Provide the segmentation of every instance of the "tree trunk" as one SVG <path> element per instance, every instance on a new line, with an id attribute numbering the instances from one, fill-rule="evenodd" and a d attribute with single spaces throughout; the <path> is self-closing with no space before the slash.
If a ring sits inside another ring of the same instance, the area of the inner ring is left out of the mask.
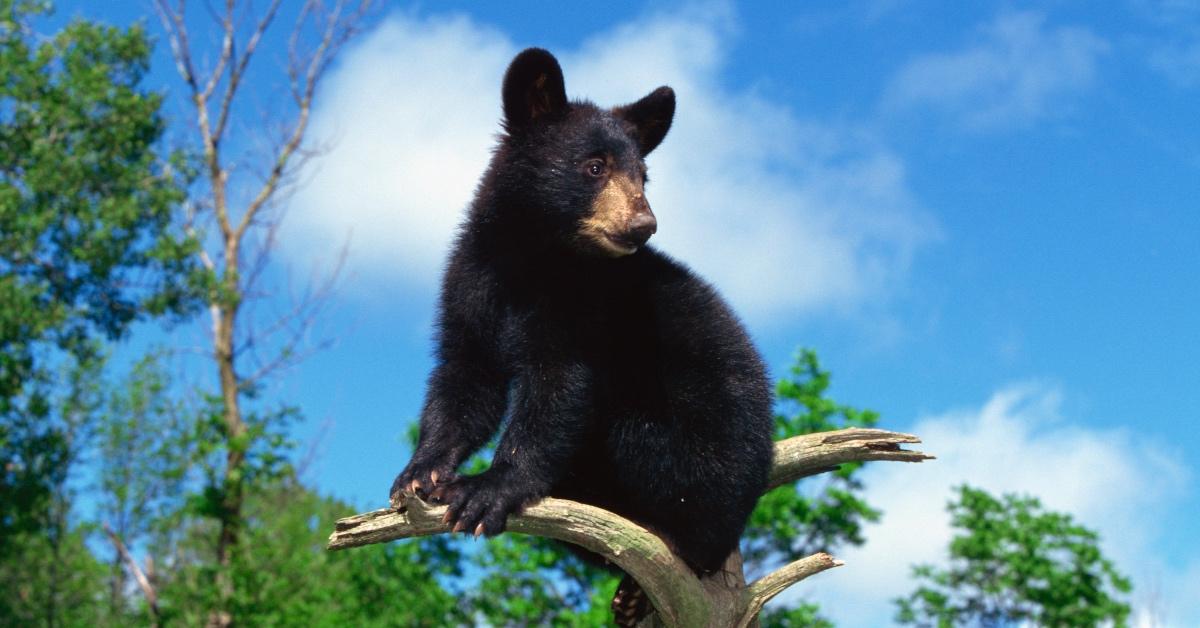
<path id="1" fill-rule="evenodd" d="M 214 344 L 223 408 L 223 416 L 227 451 L 221 495 L 219 531 L 216 549 L 217 564 L 216 583 L 219 600 L 218 611 L 209 618 L 209 626 L 228 626 L 231 622 L 230 604 L 235 592 L 232 573 L 233 555 L 236 551 L 241 524 L 244 493 L 245 427 L 240 408 L 240 381 L 235 369 L 234 338 L 237 304 L 225 304 L 218 309 L 219 314 L 214 326 Z M 232 289 L 236 289 L 237 274 L 236 247 L 227 247 L 227 255 L 234 256 L 226 259 L 226 274 L 231 278 L 226 282 L 235 284 Z"/>

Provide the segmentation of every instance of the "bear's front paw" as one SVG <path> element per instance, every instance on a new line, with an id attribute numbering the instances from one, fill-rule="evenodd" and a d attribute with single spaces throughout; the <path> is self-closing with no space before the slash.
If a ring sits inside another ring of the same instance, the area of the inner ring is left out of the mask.
<path id="1" fill-rule="evenodd" d="M 431 502 L 444 503 L 449 507 L 442 521 L 451 526 L 453 532 L 470 532 L 477 537 L 481 535 L 493 536 L 505 530 L 508 516 L 520 510 L 533 496 L 525 494 L 514 487 L 495 472 L 488 471 L 479 475 L 459 477 L 449 483 L 437 487 L 431 494 Z"/>
<path id="2" fill-rule="evenodd" d="M 445 462 L 432 463 L 413 459 L 397 477 L 393 483 L 389 494 L 391 506 L 396 509 L 402 507 L 406 495 L 415 495 L 423 500 L 428 498 L 431 492 L 438 486 L 453 481 L 456 477 L 455 466 Z"/>

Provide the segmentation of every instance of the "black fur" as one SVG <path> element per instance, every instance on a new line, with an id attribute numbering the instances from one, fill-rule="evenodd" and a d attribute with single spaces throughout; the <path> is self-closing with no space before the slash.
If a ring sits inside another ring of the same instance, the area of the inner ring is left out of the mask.
<path id="1" fill-rule="evenodd" d="M 666 87 L 627 107 L 607 111 L 587 102 L 567 102 L 558 64 L 548 52 L 530 48 L 515 59 L 506 76 L 504 90 L 505 129 L 450 256 L 443 283 L 438 318 L 436 366 L 429 379 L 417 450 L 391 489 L 394 503 L 407 491 L 449 503 L 448 520 L 460 530 L 491 535 L 503 531 L 508 515 L 547 495 L 587 502 L 620 514 L 655 530 L 697 573 L 716 571 L 734 547 L 765 484 L 772 454 L 771 395 L 763 364 L 739 321 L 713 289 L 680 264 L 647 246 L 621 258 L 599 254 L 580 239 L 578 231 L 600 189 L 581 169 L 581 164 L 598 156 L 609 160 L 614 170 L 643 182 L 644 156 L 664 138 L 674 111 L 674 93 Z M 456 468 L 495 434 L 507 414 L 508 421 L 489 470 L 474 476 L 457 476 Z"/>

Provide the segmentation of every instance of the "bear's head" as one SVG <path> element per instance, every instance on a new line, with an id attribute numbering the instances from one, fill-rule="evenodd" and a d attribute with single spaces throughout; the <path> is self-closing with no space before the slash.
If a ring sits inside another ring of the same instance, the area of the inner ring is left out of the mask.
<path id="1" fill-rule="evenodd" d="M 543 49 L 529 48 L 515 57 L 505 75 L 502 92 L 505 132 L 499 151 L 508 171 L 500 174 L 517 203 L 537 221 L 575 249 L 616 258 L 635 253 L 657 229 L 657 221 L 645 196 L 646 170 L 644 158 L 661 142 L 670 128 L 676 104 L 673 89 L 661 86 L 639 101 L 606 110 L 584 101 L 567 101 L 561 68 L 553 55 Z"/>

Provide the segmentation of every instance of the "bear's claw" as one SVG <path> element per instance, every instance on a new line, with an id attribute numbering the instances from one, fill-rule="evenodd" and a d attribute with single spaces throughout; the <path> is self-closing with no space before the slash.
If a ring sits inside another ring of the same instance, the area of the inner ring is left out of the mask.
<path id="1" fill-rule="evenodd" d="M 468 532 L 477 537 L 482 535 L 495 536 L 506 529 L 508 515 L 518 512 L 526 500 L 506 485 L 502 479 L 495 477 L 488 472 L 474 476 L 460 476 L 449 482 L 440 484 L 429 496 L 431 503 L 444 503 L 448 507 L 442 521 L 451 526 L 453 532 Z"/>

